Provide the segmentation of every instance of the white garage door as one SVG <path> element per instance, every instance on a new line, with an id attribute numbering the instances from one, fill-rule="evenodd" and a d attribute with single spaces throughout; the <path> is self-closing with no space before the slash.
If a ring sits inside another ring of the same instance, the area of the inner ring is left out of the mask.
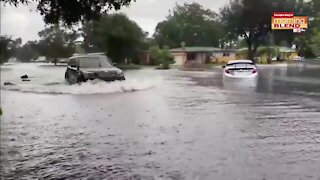
<path id="1" fill-rule="evenodd" d="M 184 63 L 184 56 L 182 55 L 176 55 L 174 59 L 175 61 L 174 65 L 183 65 Z"/>

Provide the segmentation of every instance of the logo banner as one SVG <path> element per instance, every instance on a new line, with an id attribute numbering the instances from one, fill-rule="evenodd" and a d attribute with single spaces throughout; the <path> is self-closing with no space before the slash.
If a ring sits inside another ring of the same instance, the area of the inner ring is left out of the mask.
<path id="1" fill-rule="evenodd" d="M 294 16 L 294 13 L 292 12 L 275 12 L 273 13 L 272 22 L 272 30 L 293 30 L 293 32 L 298 33 L 305 31 L 308 27 L 308 16 Z"/>

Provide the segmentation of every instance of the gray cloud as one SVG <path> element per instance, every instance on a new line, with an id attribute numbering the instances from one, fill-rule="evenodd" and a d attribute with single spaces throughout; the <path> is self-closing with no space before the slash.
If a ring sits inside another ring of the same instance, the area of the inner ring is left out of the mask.
<path id="1" fill-rule="evenodd" d="M 225 4 L 230 0 L 227 0 L 186 0 L 137 0 L 128 7 L 123 8 L 118 12 L 122 12 L 128 15 L 130 19 L 134 20 L 141 26 L 143 30 L 153 34 L 155 28 L 158 22 L 164 20 L 170 10 L 174 7 L 176 3 L 181 4 L 186 3 L 197 2 L 207 8 L 217 11 Z M 38 35 L 37 33 L 44 28 L 45 24 L 44 25 L 43 19 L 37 11 L 36 13 L 36 4 L 30 4 L 27 6 L 19 6 L 18 8 L 9 6 L 1 7 L 1 35 L 9 35 L 13 37 L 13 38 L 22 37 L 24 43 L 25 41 L 39 39 Z"/>
<path id="2" fill-rule="evenodd" d="M 16 8 L 17 7 L 7 5 L 6 7 L 1 6 L 1 35 L 6 35 L 11 36 L 15 38 L 21 37 L 24 43 L 25 42 L 29 40 L 34 40 L 39 39 L 38 35 L 37 33 L 44 28 L 45 24 L 43 21 L 42 15 L 41 17 L 39 13 L 40 12 L 36 12 L 36 6 L 35 4 L 31 4 L 27 6 L 21 5 Z"/>

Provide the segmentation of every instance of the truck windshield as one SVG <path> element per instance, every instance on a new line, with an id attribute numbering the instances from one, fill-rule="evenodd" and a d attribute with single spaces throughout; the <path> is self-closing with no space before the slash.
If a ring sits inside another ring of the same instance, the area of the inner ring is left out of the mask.
<path id="1" fill-rule="evenodd" d="M 81 68 L 99 68 L 110 67 L 112 66 L 106 57 L 102 56 L 99 56 L 95 57 L 83 57 L 79 58 L 80 69 Z"/>

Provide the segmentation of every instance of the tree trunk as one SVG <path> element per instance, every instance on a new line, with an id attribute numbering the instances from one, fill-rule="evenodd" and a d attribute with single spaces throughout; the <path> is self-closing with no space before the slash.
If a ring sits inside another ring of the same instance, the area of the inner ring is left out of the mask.
<path id="1" fill-rule="evenodd" d="M 271 60 L 272 60 L 270 56 L 268 56 L 267 61 L 268 64 L 271 64 Z"/>
<path id="2" fill-rule="evenodd" d="M 255 64 L 256 62 L 255 57 L 259 44 L 255 39 L 252 32 L 251 31 L 249 35 L 246 35 L 246 42 L 248 46 L 248 60 L 252 60 Z"/>
<path id="3" fill-rule="evenodd" d="M 251 40 L 247 39 L 248 51 L 248 55 L 247 56 L 248 60 L 253 60 L 254 56 L 253 58 L 254 55 L 253 54 L 252 48 L 252 44 Z"/>
<path id="4" fill-rule="evenodd" d="M 255 43 L 254 46 L 253 50 L 252 51 L 252 59 L 251 59 L 254 63 L 258 63 L 256 61 L 255 55 L 256 56 L 257 49 L 259 45 L 260 44 Z"/>

